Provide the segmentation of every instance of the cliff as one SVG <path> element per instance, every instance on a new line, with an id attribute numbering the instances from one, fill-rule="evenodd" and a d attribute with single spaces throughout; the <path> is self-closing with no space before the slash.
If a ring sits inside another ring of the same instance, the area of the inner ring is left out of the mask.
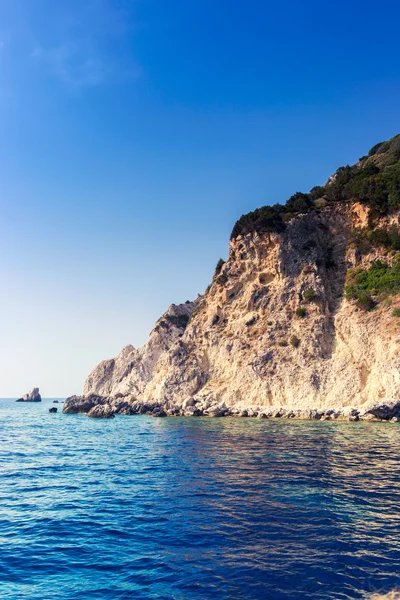
<path id="1" fill-rule="evenodd" d="M 152 412 L 156 414 L 218 415 L 231 414 L 270 416 L 360 417 L 379 418 L 400 417 L 400 135 L 376 146 L 354 166 L 340 168 L 323 187 L 313 188 L 309 194 L 297 193 L 283 206 L 264 207 L 241 217 L 233 228 L 227 261 L 219 263 L 210 286 L 198 301 L 170 308 L 157 323 L 145 345 L 139 351 L 128 345 L 116 359 L 104 361 L 89 375 L 84 387 L 84 398 L 76 397 L 66 402 L 63 412 L 82 412 L 83 403 L 109 403 L 118 413 Z"/>

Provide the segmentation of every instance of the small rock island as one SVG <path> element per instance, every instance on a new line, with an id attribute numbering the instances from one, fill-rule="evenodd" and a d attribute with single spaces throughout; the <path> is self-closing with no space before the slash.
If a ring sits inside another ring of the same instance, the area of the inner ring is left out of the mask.
<path id="1" fill-rule="evenodd" d="M 39 388 L 34 388 L 29 392 L 28 392 L 21 397 L 15 402 L 41 402 L 42 399 L 39 390 Z"/>

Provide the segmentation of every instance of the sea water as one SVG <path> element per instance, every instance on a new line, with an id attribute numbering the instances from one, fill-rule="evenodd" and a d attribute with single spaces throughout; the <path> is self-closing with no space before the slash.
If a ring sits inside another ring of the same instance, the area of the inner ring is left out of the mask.
<path id="1" fill-rule="evenodd" d="M 135 599 L 289 599 L 361 598 L 373 590 L 388 590 L 400 585 L 400 424 L 356 423 L 218 418 L 155 418 L 143 416 L 119 416 L 111 420 L 88 419 L 83 415 L 61 415 L 62 405 L 46 401 L 30 405 L 2 399 L 0 407 L 0 599 L 36 600 Z M 58 406 L 58 414 L 48 414 L 50 406 Z"/>

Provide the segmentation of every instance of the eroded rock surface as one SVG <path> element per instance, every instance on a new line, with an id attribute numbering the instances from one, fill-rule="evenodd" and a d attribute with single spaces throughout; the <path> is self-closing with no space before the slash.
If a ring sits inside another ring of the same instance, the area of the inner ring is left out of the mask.
<path id="1" fill-rule="evenodd" d="M 25 394 L 20 398 L 15 402 L 39 402 L 42 400 L 41 396 L 39 392 L 39 388 L 33 388 L 31 391 Z"/>
<path id="2" fill-rule="evenodd" d="M 86 416 L 92 418 L 104 418 L 108 419 L 110 418 L 114 418 L 114 411 L 112 407 L 108 404 L 98 404 L 92 408 L 88 411 Z"/>
<path id="3" fill-rule="evenodd" d="M 399 258 L 399 252 L 375 243 L 362 252 L 353 242 L 355 234 L 361 233 L 367 241 L 372 226 L 382 234 L 399 235 L 400 217 L 399 209 L 377 216 L 367 205 L 353 199 L 340 203 L 322 199 L 318 206 L 287 220 L 275 233 L 254 231 L 231 238 L 228 260 L 220 262 L 210 285 L 202 297 L 194 302 L 171 306 L 158 322 L 142 348 L 125 347 L 117 357 L 100 363 L 91 373 L 85 383 L 83 397 L 67 399 L 63 412 L 87 412 L 95 405 L 109 404 L 114 412 L 124 414 L 233 416 L 268 418 L 305 418 L 321 420 L 390 420 L 400 418 L 400 338 L 399 331 L 400 295 L 393 289 L 390 298 L 379 300 L 373 310 L 364 310 L 345 295 L 346 278 L 350 269 L 368 269 L 378 261 L 390 265 Z M 379 155 L 373 167 L 378 170 L 384 155 Z"/>

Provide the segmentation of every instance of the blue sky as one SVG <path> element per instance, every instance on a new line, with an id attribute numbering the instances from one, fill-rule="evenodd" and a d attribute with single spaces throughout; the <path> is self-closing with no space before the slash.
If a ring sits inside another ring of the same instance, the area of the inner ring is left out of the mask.
<path id="1" fill-rule="evenodd" d="M 18 396 L 36 384 L 46 397 L 80 393 L 85 376 L 99 360 L 113 356 L 128 342 L 140 347 L 155 321 L 170 303 L 186 301 L 205 291 L 219 256 L 226 258 L 230 231 L 238 216 L 261 205 L 286 200 L 293 192 L 321 184 L 339 165 L 354 162 L 377 142 L 400 132 L 399 3 L 387 0 L 326 3 L 318 1 L 204 0 L 0 0 L 0 251 L 3 258 L 0 263 L 0 396 Z"/>

